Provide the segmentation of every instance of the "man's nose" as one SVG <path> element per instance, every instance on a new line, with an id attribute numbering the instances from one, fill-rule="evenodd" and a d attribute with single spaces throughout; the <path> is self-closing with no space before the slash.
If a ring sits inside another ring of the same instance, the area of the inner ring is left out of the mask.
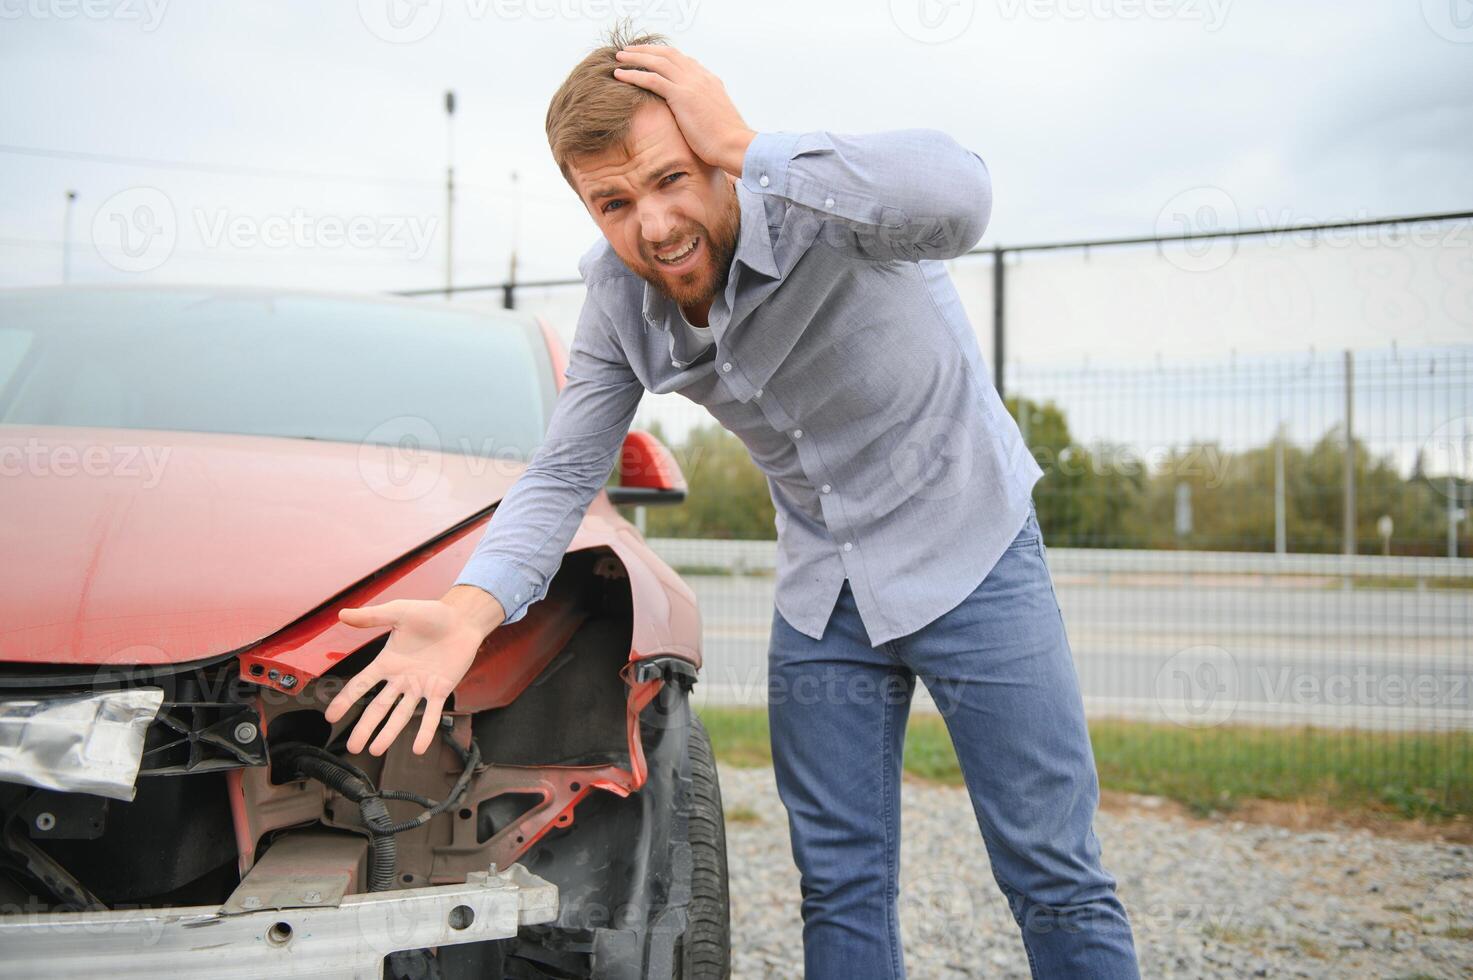
<path id="1" fill-rule="evenodd" d="M 640 203 L 640 213 L 641 233 L 644 239 L 653 246 L 661 245 L 668 240 L 678 224 L 673 209 L 662 202 L 651 201 Z"/>

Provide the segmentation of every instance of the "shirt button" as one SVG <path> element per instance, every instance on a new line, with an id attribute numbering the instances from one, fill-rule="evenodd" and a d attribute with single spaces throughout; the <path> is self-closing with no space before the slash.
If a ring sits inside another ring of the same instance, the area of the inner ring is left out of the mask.
<path id="1" fill-rule="evenodd" d="M 764 174 L 760 176 L 759 181 L 758 180 L 759 185 L 764 187 L 768 186 L 770 182 L 768 176 Z"/>
<path id="2" fill-rule="evenodd" d="M 519 602 L 523 600 L 523 595 L 519 593 L 515 596 L 515 601 Z"/>
<path id="3" fill-rule="evenodd" d="M 852 542 L 845 542 L 843 545 L 843 550 L 847 552 L 852 551 L 853 547 Z"/>
<path id="4" fill-rule="evenodd" d="M 724 372 L 730 372 L 732 369 L 732 365 L 730 362 L 726 362 L 721 365 L 721 370 Z"/>
<path id="5" fill-rule="evenodd" d="M 829 484 L 823 484 L 821 488 L 821 493 L 826 494 L 830 493 L 832 488 Z"/>
<path id="6" fill-rule="evenodd" d="M 675 360 L 671 360 L 671 366 L 675 366 L 677 367 L 679 366 L 679 362 Z"/>
<path id="7" fill-rule="evenodd" d="M 831 197 L 826 198 L 824 203 L 826 208 L 831 208 L 835 205 L 835 200 Z"/>
<path id="8" fill-rule="evenodd" d="M 755 392 L 755 397 L 760 398 L 763 394 L 763 388 L 758 388 Z"/>
<path id="9" fill-rule="evenodd" d="M 798 429 L 794 429 L 792 433 L 794 439 L 801 439 L 803 432 L 800 428 Z"/>

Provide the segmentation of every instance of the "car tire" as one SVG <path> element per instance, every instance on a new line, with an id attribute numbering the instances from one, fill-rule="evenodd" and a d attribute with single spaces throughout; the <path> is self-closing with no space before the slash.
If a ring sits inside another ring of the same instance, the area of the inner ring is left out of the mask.
<path id="1" fill-rule="evenodd" d="M 686 931 L 681 939 L 676 960 L 679 980 L 726 980 L 730 975 L 731 948 L 730 935 L 730 907 L 724 814 L 716 764 L 708 733 L 692 711 L 688 747 L 690 757 L 691 795 L 688 832 L 692 861 L 691 897 Z"/>

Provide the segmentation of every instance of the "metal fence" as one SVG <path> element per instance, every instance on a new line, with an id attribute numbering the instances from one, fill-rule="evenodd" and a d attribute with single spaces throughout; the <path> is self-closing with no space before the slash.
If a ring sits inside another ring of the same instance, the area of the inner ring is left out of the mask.
<path id="1" fill-rule="evenodd" d="M 1359 345 L 1183 359 L 1112 347 L 1085 357 L 1036 356 L 1050 290 L 1085 289 L 1083 265 L 1017 265 L 1031 251 L 1074 250 L 1098 263 L 1100 251 L 1213 241 L 1204 235 L 1002 249 L 956 262 L 952 271 L 985 344 L 990 331 L 998 384 L 1045 475 L 1034 492 L 1049 559 L 1088 710 L 1095 720 L 1126 719 L 1176 755 L 1162 764 L 1191 766 L 1194 752 L 1220 754 L 1224 735 L 1237 747 L 1235 770 L 1259 787 L 1290 766 L 1312 766 L 1332 775 L 1353 766 L 1355 779 L 1415 785 L 1426 800 L 1468 810 L 1473 789 L 1473 528 L 1473 315 L 1473 241 L 1429 240 L 1430 285 L 1401 270 L 1355 301 L 1367 314 L 1359 327 L 1339 325 L 1339 286 L 1273 311 L 1291 332 L 1313 306 L 1325 334 Z M 660 515 L 648 514 L 654 547 L 684 573 L 702 601 L 706 666 L 697 694 L 707 703 L 761 704 L 766 694 L 766 650 L 773 610 L 773 542 L 660 536 Z M 571 325 L 582 291 L 559 282 L 500 288 L 499 298 Z M 677 450 L 710 419 L 698 407 L 669 396 L 647 399 L 636 425 L 658 424 Z M 1175 264 L 1175 315 L 1183 295 L 1219 303 L 1223 266 Z M 1273 269 L 1314 262 L 1312 241 L 1238 257 L 1239 267 Z M 1361 280 L 1384 266 L 1395 237 L 1375 240 L 1350 257 Z M 1441 332 L 1398 331 L 1408 308 L 1442 321 Z M 692 496 L 730 494 L 729 484 L 706 487 L 698 464 L 691 469 Z M 1318 227 L 1395 227 L 1394 223 L 1360 222 Z M 1250 295 L 1245 316 L 1268 308 Z M 1147 308 L 1151 289 L 1127 297 Z M 1167 312 L 1142 313 L 1168 328 Z M 1410 345 L 1433 334 L 1444 343 Z M 1265 280 L 1252 272 L 1249 294 Z"/>

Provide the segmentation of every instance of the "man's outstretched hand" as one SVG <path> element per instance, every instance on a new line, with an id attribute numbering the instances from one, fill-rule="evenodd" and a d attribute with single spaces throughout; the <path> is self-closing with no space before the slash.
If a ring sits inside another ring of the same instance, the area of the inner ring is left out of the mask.
<path id="1" fill-rule="evenodd" d="M 370 754 L 382 755 L 411 720 L 421 701 L 426 705 L 412 749 L 422 755 L 433 742 L 446 700 L 467 672 L 484 638 L 504 620 L 506 614 L 494 597 L 474 586 L 455 586 L 440 600 L 394 600 L 379 605 L 340 609 L 339 618 L 344 623 L 361 629 L 391 627 L 390 637 L 377 657 L 348 683 L 324 710 L 328 723 L 338 722 L 364 694 L 383 681 L 384 687 L 366 707 L 351 733 L 346 747 L 350 753 L 361 753 L 381 721 L 388 719 L 369 747 Z"/>
<path id="2" fill-rule="evenodd" d="M 740 179 L 746 150 L 756 133 L 748 128 L 726 92 L 722 81 L 694 59 L 667 45 L 632 45 L 617 52 L 616 57 L 626 66 L 613 70 L 616 79 L 644 88 L 664 98 L 689 146 L 705 162 Z"/>

